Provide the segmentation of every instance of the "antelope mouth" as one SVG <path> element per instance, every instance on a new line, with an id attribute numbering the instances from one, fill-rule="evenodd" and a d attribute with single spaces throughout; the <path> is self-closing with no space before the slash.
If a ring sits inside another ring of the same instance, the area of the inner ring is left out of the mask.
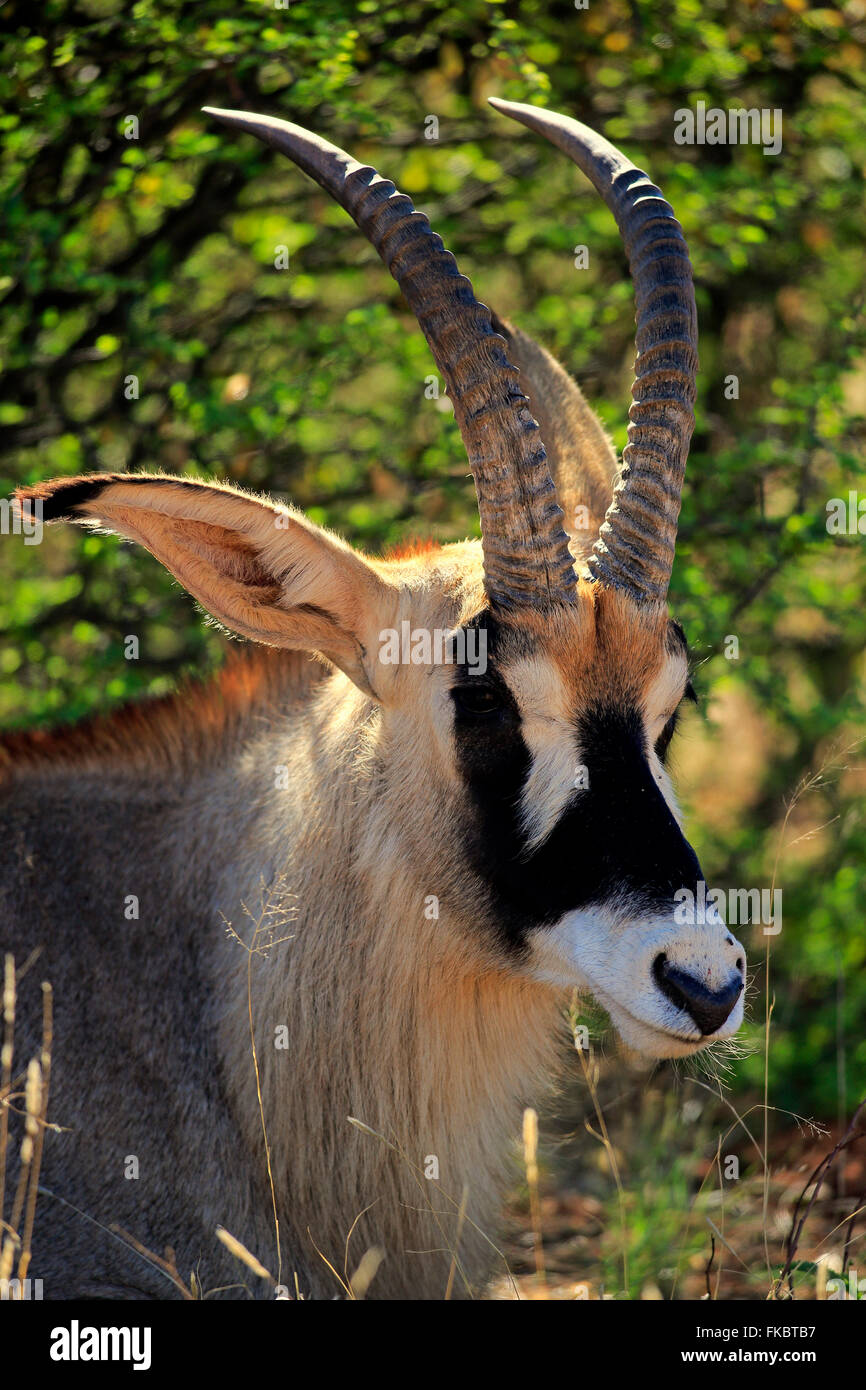
<path id="1" fill-rule="evenodd" d="M 742 1023 L 742 996 L 735 1005 L 726 1021 L 713 1033 L 703 1034 L 696 1029 L 692 1032 L 679 1031 L 665 1023 L 641 1015 L 589 981 L 590 990 L 599 1003 L 606 1009 L 616 1030 L 626 1047 L 646 1058 L 661 1059 L 691 1056 L 705 1049 L 711 1044 L 733 1038 Z"/>
<path id="2" fill-rule="evenodd" d="M 599 909 L 591 913 L 579 909 L 566 915 L 557 926 L 535 933 L 531 966 L 533 977 L 558 989 L 574 989 L 591 994 L 610 1015 L 611 1022 L 627 1048 L 648 1058 L 685 1057 L 736 1035 L 743 1021 L 745 988 L 745 950 L 724 928 L 685 933 L 666 918 L 652 919 L 631 918 L 624 929 L 616 912 Z"/>

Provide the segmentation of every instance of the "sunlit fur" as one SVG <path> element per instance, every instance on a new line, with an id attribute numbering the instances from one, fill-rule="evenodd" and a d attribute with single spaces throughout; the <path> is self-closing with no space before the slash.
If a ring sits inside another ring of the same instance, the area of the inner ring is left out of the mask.
<path id="1" fill-rule="evenodd" d="M 555 1068 L 563 1002 L 573 986 L 595 991 L 628 1042 L 653 1056 L 693 1054 L 705 1041 L 655 988 L 649 966 L 659 949 L 716 984 L 741 951 L 722 926 L 675 928 L 667 915 L 637 920 L 617 894 L 505 944 L 480 871 L 466 857 L 475 814 L 457 758 L 451 666 L 384 665 L 379 633 L 408 619 L 414 629 L 456 628 L 485 614 L 481 546 L 473 541 L 370 561 L 293 511 L 223 486 L 102 477 L 35 488 L 50 516 L 97 524 L 143 543 L 226 628 L 269 645 L 234 656 L 216 682 L 67 733 L 14 735 L 2 742 L 3 949 L 43 954 L 21 984 L 19 1048 L 25 1057 L 37 1047 L 38 980 L 52 979 L 58 999 L 51 1117 L 67 1129 L 47 1135 L 33 1267 L 49 1295 L 165 1296 L 166 1280 L 104 1229 L 116 1224 L 157 1254 L 171 1244 L 184 1273 L 195 1267 L 206 1290 L 250 1278 L 214 1238 L 220 1223 L 279 1273 L 262 1125 L 267 1133 L 281 1237 L 280 1281 L 310 1297 L 341 1291 L 320 1253 L 343 1275 L 372 1244 L 387 1252 L 370 1295 L 435 1299 L 444 1295 L 464 1188 L 468 1198 L 454 1293 L 478 1290 L 496 1261 L 491 1245 L 510 1135 Z M 547 844 L 574 798 L 575 721 L 588 705 L 638 710 L 652 776 L 673 808 L 673 791 L 652 745 L 683 694 L 688 669 L 663 612 L 581 581 L 575 605 L 502 616 L 497 673 L 516 705 L 532 762 L 518 808 L 528 853 Z M 278 941 L 266 954 L 247 955 L 255 920 Z M 247 965 L 262 1096 L 260 1113 L 248 1017 Z M 128 894 L 140 897 L 140 919 L 123 917 Z M 140 1178 L 124 1180 L 126 1156 L 137 1156 Z M 741 1001 L 718 1036 L 737 1031 Z M 581 845 L 569 850 L 579 878 Z"/>

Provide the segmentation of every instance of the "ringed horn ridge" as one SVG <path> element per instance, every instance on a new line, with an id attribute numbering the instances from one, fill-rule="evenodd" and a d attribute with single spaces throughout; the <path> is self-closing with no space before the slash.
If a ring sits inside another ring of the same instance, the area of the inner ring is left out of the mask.
<path id="1" fill-rule="evenodd" d="M 688 248 L 680 225 L 657 187 L 608 141 L 572 118 L 536 107 L 490 98 L 491 106 L 548 139 L 571 158 L 592 183 L 614 216 L 624 242 L 636 295 L 636 360 L 623 469 L 587 566 L 601 583 L 626 589 L 639 603 L 665 600 L 672 570 L 684 472 L 693 426 L 697 367 L 697 316 Z"/>
<path id="2" fill-rule="evenodd" d="M 554 485 L 537 426 L 519 384 L 519 371 L 507 361 L 504 339 L 492 330 L 489 310 L 476 300 L 469 280 L 459 272 L 455 259 L 431 228 L 428 220 L 392 183 L 329 142 L 289 122 L 261 115 L 204 107 L 204 111 L 225 124 L 255 136 L 292 159 L 345 209 L 372 243 L 399 286 L 424 333 L 450 395 L 476 487 L 481 523 L 486 592 L 492 604 L 503 609 L 574 602 L 576 577 Z"/>
<path id="3" fill-rule="evenodd" d="M 576 576 L 546 455 L 515 368 L 506 360 L 504 340 L 492 330 L 490 315 L 423 214 L 387 180 L 325 140 L 289 122 L 251 113 L 204 107 L 204 112 L 284 153 L 334 197 L 367 236 L 397 282 L 424 333 L 451 397 L 478 494 L 487 593 L 493 605 L 505 609 L 574 601 Z M 587 175 L 612 212 L 623 238 L 636 291 L 636 365 L 623 469 L 587 566 L 593 579 L 623 589 L 639 602 L 664 602 L 673 563 L 681 489 L 692 430 L 697 364 L 697 320 L 688 249 L 671 207 L 650 180 L 607 141 L 576 120 L 535 107 L 490 98 L 491 106 L 554 142 Z"/>

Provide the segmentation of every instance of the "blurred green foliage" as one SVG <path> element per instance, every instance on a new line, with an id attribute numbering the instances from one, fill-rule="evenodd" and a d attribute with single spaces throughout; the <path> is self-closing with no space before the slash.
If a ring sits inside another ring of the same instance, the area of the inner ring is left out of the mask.
<path id="1" fill-rule="evenodd" d="M 838 8 L 723 0 L 606 0 L 579 10 L 565 0 L 354 0 L 291 0 L 291 4 L 97 0 L 8 1 L 0 67 L 4 233 L 0 247 L 0 487 L 78 471 L 160 469 L 232 480 L 290 498 L 358 544 L 375 549 L 411 534 L 453 539 L 478 530 L 472 488 L 448 402 L 424 397 L 434 363 L 396 288 L 345 215 L 303 176 L 250 139 L 236 139 L 199 114 L 203 104 L 264 109 L 316 129 L 378 167 L 423 206 L 485 301 L 536 335 L 576 372 L 621 448 L 624 442 L 633 334 L 632 289 L 612 218 L 567 160 L 487 108 L 487 94 L 553 105 L 604 131 L 660 183 L 683 223 L 693 255 L 701 330 L 700 395 L 671 601 L 694 647 L 705 726 L 688 726 L 679 761 L 690 764 L 690 739 L 706 743 L 687 791 L 692 835 L 712 884 L 784 888 L 784 930 L 772 940 L 770 1082 L 774 1104 L 836 1115 L 866 1089 L 866 935 L 863 924 L 864 812 L 864 535 L 828 536 L 826 501 L 866 487 L 863 474 L 866 401 L 863 234 L 866 160 L 866 4 L 852 0 Z M 8 541 L 2 548 L 0 718 L 5 726 L 51 722 L 172 686 L 180 674 L 216 665 L 223 643 L 166 574 L 141 550 L 61 530 L 36 549 Z M 785 144 L 776 158 L 753 146 L 676 146 L 673 112 L 697 104 L 782 109 Z M 759 1050 L 766 995 L 761 930 L 745 929 L 754 978 L 752 1036 Z M 735 1085 L 761 1084 L 761 1050 L 736 1066 Z M 141 637 L 140 661 L 123 660 L 125 634 Z M 590 246 L 589 269 L 574 268 L 575 245 Z M 787 821 L 785 799 L 807 782 Z M 740 643 L 736 661 L 724 656 L 730 635 Z"/>

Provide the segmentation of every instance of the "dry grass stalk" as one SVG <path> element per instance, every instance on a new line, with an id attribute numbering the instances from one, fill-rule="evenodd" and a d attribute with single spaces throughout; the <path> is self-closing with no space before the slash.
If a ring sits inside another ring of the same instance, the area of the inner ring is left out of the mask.
<path id="1" fill-rule="evenodd" d="M 538 1150 L 538 1116 L 535 1110 L 529 1107 L 524 1110 L 522 1131 L 524 1160 L 529 1193 L 536 1273 L 539 1285 L 544 1286 L 546 1282 L 541 1224 L 537 1154 Z"/>
<path id="2" fill-rule="evenodd" d="M 1 1012 L 3 1021 L 2 1044 L 0 1048 L 0 1229 L 4 1235 L 0 1247 L 0 1287 L 6 1291 L 9 1281 L 18 1281 L 11 1291 L 12 1299 L 24 1297 L 32 1254 L 32 1239 L 47 1116 L 53 1034 L 53 1000 L 51 986 L 43 981 L 42 1043 L 39 1058 L 30 1059 L 26 1070 L 23 1097 L 24 1132 L 20 1148 L 20 1168 L 8 1222 L 4 1218 L 8 1151 L 12 1142 L 9 1127 L 9 1113 L 23 1114 L 14 1103 L 22 1098 L 13 1073 L 14 1037 L 17 985 L 14 957 L 7 953 L 4 964 Z"/>

